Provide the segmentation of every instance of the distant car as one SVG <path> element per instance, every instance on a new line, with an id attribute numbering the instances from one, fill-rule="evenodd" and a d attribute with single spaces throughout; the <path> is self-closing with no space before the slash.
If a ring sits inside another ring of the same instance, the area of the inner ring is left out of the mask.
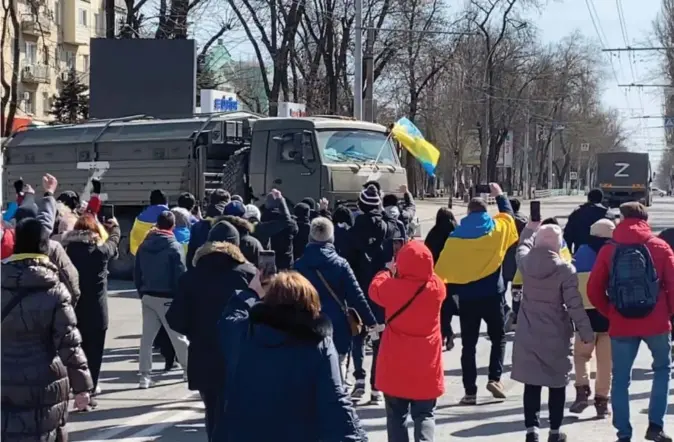
<path id="1" fill-rule="evenodd" d="M 655 187 L 653 187 L 651 188 L 651 192 L 654 196 L 655 195 L 662 197 L 666 196 L 666 192 L 665 191 Z"/>

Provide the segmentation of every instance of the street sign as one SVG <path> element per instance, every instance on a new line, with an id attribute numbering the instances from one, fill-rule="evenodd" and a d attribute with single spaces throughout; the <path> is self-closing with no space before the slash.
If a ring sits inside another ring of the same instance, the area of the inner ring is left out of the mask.
<path id="1" fill-rule="evenodd" d="M 570 173 L 570 179 L 572 180 L 576 180 L 578 179 L 578 175 L 577 172 L 573 171 L 571 172 Z"/>
<path id="2" fill-rule="evenodd" d="M 674 130 L 674 117 L 668 116 L 670 117 L 665 117 L 665 120 L 664 125 L 666 133 L 671 134 Z"/>
<path id="3" fill-rule="evenodd" d="M 590 148 L 590 144 L 588 143 L 582 143 L 581 142 L 580 147 L 581 152 L 588 152 Z"/>

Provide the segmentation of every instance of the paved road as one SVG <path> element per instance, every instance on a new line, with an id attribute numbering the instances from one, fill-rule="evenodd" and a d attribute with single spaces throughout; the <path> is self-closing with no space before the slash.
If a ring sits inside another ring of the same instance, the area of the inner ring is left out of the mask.
<path id="1" fill-rule="evenodd" d="M 139 302 L 129 283 L 111 282 L 110 307 L 111 322 L 106 342 L 106 353 L 101 377 L 103 393 L 99 398 L 99 409 L 88 413 L 71 414 L 69 426 L 72 441 L 86 441 L 90 442 L 120 440 L 133 442 L 150 441 L 175 442 L 201 442 L 205 440 L 202 405 L 196 396 L 187 390 L 180 370 L 157 376 L 158 385 L 148 390 L 137 390 L 138 348 L 141 325 Z M 509 442 L 524 440 L 522 408 L 521 402 L 523 386 L 509 379 L 512 345 L 508 343 L 506 356 L 504 382 L 508 391 L 508 399 L 496 402 L 482 387 L 486 382 L 486 367 L 488 362 L 489 342 L 485 339 L 480 341 L 478 348 L 478 364 L 481 368 L 479 405 L 469 407 L 456 406 L 462 394 L 460 363 L 460 342 L 453 351 L 444 353 L 446 394 L 438 401 L 436 441 L 441 442 L 466 439 L 477 441 Z M 648 350 L 642 346 L 635 368 L 632 387 L 632 419 L 636 435 L 645 430 L 647 423 L 646 411 L 651 381 L 650 364 Z M 580 417 L 567 417 L 564 428 L 573 440 L 599 442 L 615 440 L 610 421 L 594 420 L 593 409 L 589 409 Z M 360 405 L 357 410 L 373 442 L 386 442 L 384 409 Z M 674 225 L 674 198 L 657 199 L 650 212 L 653 225 L 659 229 Z M 543 216 L 566 216 L 583 198 L 556 198 L 543 203 Z M 436 209 L 445 202 L 424 202 L 419 204 L 420 217 L 425 220 L 432 219 Z M 670 431 L 674 431 L 674 406 L 666 418 Z M 156 356 L 154 368 L 160 370 L 163 366 L 160 356 Z M 567 391 L 568 406 L 573 399 L 573 389 L 570 385 Z M 465 213 L 465 208 L 456 207 L 455 212 L 460 216 Z M 670 392 L 670 399 L 674 399 L 674 387 Z M 542 415 L 546 418 L 546 409 L 544 405 Z M 431 226 L 425 221 L 425 231 Z M 456 331 L 460 326 L 455 318 Z"/>

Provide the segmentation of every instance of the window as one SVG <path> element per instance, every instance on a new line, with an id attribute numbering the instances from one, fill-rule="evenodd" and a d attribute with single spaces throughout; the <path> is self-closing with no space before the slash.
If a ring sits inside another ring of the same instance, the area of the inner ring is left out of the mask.
<path id="1" fill-rule="evenodd" d="M 26 64 L 32 65 L 37 63 L 37 47 L 36 43 L 32 42 L 25 42 L 25 54 Z"/>
<path id="2" fill-rule="evenodd" d="M 51 110 L 52 106 L 51 105 L 51 100 L 50 96 L 48 92 L 44 92 L 42 93 L 43 103 L 43 115 L 48 115 Z"/>
<path id="3" fill-rule="evenodd" d="M 295 161 L 295 156 L 298 152 L 298 148 L 294 141 L 294 133 L 285 133 L 281 136 L 282 140 L 277 143 L 280 147 L 280 156 L 282 162 L 291 162 Z M 311 149 L 306 149 L 304 153 L 305 157 L 304 156 L 305 161 L 310 162 L 315 161 L 313 148 L 309 148 Z"/>
<path id="4" fill-rule="evenodd" d="M 78 18 L 78 23 L 80 26 L 87 27 L 88 25 L 88 11 L 85 9 L 81 8 L 79 9 Z"/>
<path id="5" fill-rule="evenodd" d="M 360 163 L 373 162 L 378 158 L 378 164 L 399 165 L 394 144 L 386 133 L 364 130 L 357 130 L 346 129 L 342 130 L 317 130 L 317 139 L 319 148 L 322 152 L 326 161 L 333 163 Z"/>
<path id="6" fill-rule="evenodd" d="M 35 92 L 24 92 L 24 111 L 29 114 L 35 114 Z"/>
<path id="7" fill-rule="evenodd" d="M 74 52 L 70 51 L 66 51 L 64 52 L 65 56 L 65 59 L 64 59 L 67 69 L 71 70 L 76 68 L 76 55 Z"/>
<path id="8" fill-rule="evenodd" d="M 102 15 L 98 13 L 94 13 L 94 20 L 95 32 L 97 36 L 103 36 L 105 33 L 104 24 L 102 19 Z"/>
<path id="9" fill-rule="evenodd" d="M 61 5 L 60 1 L 56 0 L 54 5 L 55 17 L 55 22 L 58 27 L 62 26 L 62 14 Z"/>
<path id="10" fill-rule="evenodd" d="M 88 55 L 82 55 L 82 71 L 88 73 L 88 72 L 90 68 L 90 56 Z"/>

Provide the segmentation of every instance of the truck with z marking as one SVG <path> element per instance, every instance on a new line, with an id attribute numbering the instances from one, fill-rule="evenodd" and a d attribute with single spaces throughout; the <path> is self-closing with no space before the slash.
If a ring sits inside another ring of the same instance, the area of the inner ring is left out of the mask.
<path id="1" fill-rule="evenodd" d="M 611 208 L 619 207 L 623 202 L 638 201 L 650 207 L 652 201 L 651 192 L 652 172 L 648 153 L 626 152 L 606 152 L 596 154 L 597 173 L 596 171 L 595 185 L 604 192 L 604 203 Z"/>

